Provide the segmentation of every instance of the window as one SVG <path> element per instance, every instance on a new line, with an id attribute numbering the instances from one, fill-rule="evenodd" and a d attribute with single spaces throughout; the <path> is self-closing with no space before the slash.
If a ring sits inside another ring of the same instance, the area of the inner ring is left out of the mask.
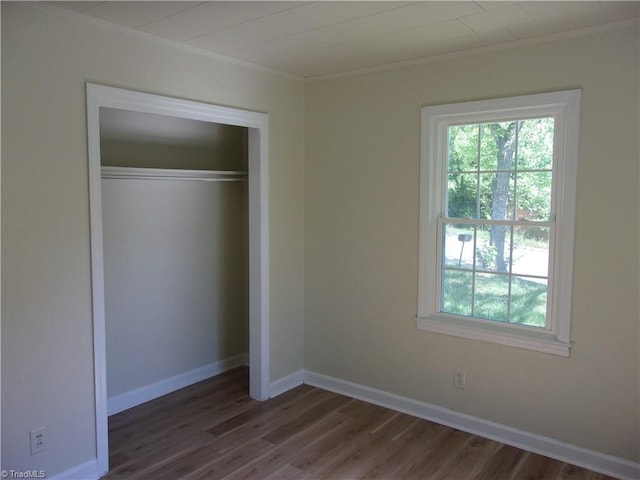
<path id="1" fill-rule="evenodd" d="M 570 348 L 570 332 L 574 220 L 578 142 L 578 129 L 581 92 L 576 90 L 422 108 L 420 256 L 419 301 L 417 323 L 419 328 L 442 333 L 567 356 Z"/>

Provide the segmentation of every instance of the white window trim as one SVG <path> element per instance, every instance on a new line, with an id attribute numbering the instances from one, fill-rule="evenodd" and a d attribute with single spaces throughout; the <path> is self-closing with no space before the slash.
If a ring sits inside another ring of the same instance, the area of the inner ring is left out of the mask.
<path id="1" fill-rule="evenodd" d="M 417 326 L 423 330 L 554 354 L 568 357 L 571 347 L 570 334 L 574 236 L 580 112 L 581 90 L 565 91 L 508 98 L 425 107 L 421 108 L 421 143 L 419 283 Z M 549 305 L 548 328 L 544 329 L 442 313 L 438 311 L 438 261 L 437 256 L 438 220 L 444 213 L 443 193 L 447 143 L 446 134 L 449 125 L 464 123 L 483 123 L 524 118 L 538 118 L 544 116 L 553 116 L 555 120 L 553 179 L 555 192 L 555 233 L 549 252 L 552 267 L 549 276 L 548 299 Z"/>

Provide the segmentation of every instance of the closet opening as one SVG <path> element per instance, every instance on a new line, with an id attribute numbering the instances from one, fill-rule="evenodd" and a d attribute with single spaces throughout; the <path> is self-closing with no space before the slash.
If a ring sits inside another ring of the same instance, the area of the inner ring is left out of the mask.
<path id="1" fill-rule="evenodd" d="M 87 105 L 89 156 L 97 464 L 100 475 L 108 471 L 108 416 L 241 365 L 249 365 L 249 392 L 252 399 L 269 399 L 268 348 L 268 115 L 97 85 L 87 84 Z"/>

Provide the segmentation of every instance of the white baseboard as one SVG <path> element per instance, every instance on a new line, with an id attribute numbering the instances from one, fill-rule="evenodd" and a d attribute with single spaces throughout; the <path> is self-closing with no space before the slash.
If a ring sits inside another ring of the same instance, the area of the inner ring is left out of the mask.
<path id="1" fill-rule="evenodd" d="M 636 480 L 640 477 L 640 464 L 573 445 L 550 438 L 517 429 L 427 403 L 414 400 L 390 393 L 310 371 L 304 371 L 304 383 L 425 419 L 513 446 L 621 479 Z"/>
<path id="2" fill-rule="evenodd" d="M 107 399 L 107 412 L 109 416 L 141 404 L 177 390 L 188 386 L 237 367 L 248 365 L 248 354 L 241 354 L 233 357 L 197 368 L 192 370 L 128 392 L 123 393 Z"/>
<path id="3" fill-rule="evenodd" d="M 303 369 L 298 371 L 270 383 L 270 396 L 271 398 L 275 397 L 304 383 L 304 373 Z"/>
<path id="4" fill-rule="evenodd" d="M 51 477 L 46 477 L 52 480 L 97 480 L 100 476 L 98 471 L 97 460 L 94 459 L 81 464 Z"/>

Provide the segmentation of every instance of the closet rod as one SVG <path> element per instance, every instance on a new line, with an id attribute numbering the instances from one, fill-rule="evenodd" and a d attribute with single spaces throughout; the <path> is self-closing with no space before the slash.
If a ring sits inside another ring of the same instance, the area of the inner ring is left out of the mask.
<path id="1" fill-rule="evenodd" d="M 246 181 L 248 176 L 246 172 L 238 171 L 212 170 L 192 170 L 170 169 L 146 168 L 121 167 L 101 166 L 101 179 L 128 179 L 157 180 L 185 180 L 208 181 Z"/>

